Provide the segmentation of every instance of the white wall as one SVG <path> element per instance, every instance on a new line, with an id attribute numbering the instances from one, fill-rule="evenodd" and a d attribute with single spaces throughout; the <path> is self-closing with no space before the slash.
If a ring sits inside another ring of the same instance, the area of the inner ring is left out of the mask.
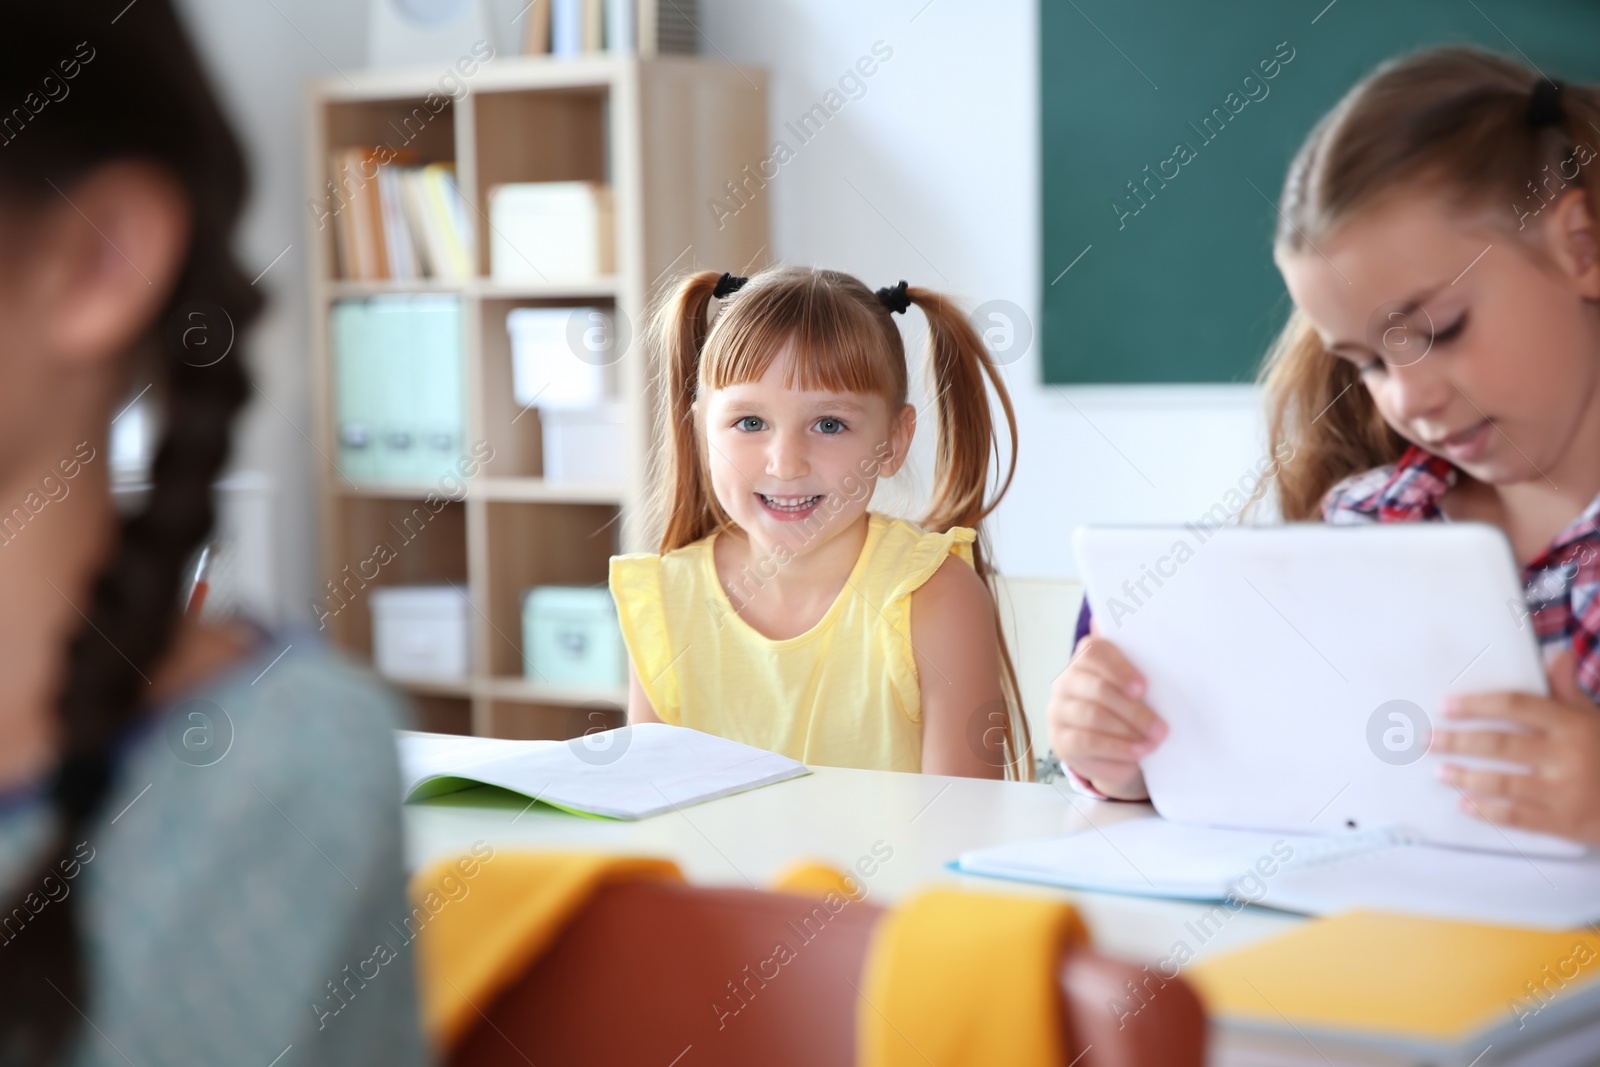
<path id="1" fill-rule="evenodd" d="M 847 103 L 769 184 L 777 258 L 851 271 L 875 287 L 901 279 L 954 293 L 971 305 L 998 298 L 1016 303 L 1036 322 L 1040 281 L 1037 4 L 1028 0 L 899 0 L 867 4 L 843 0 L 700 0 L 703 54 L 763 65 L 770 73 L 771 133 L 798 145 L 782 125 L 805 113 L 879 39 L 894 53 L 867 82 L 866 94 Z M 1245 386 L 1044 388 L 1036 347 L 1006 371 L 1020 424 L 1017 478 L 991 529 L 1000 568 L 1014 575 L 1073 576 L 1068 539 L 1074 526 L 1089 522 L 1149 523 L 1192 520 L 1212 506 L 1263 454 L 1255 390 Z M 1057 284 L 1094 269 L 1092 251 Z M 922 338 L 914 310 L 907 324 Z"/>
<path id="2" fill-rule="evenodd" d="M 701 53 L 765 66 L 771 74 L 771 130 L 798 150 L 770 186 L 774 253 L 782 260 L 832 266 L 881 286 L 903 278 L 956 294 L 970 304 L 996 298 L 1010 300 L 1036 319 L 1039 278 L 1038 67 L 1035 4 L 1026 0 L 988 0 L 981 6 L 956 0 L 898 0 L 869 4 L 839 0 L 700 0 Z M 272 303 L 248 346 L 259 394 L 244 422 L 235 466 L 265 472 L 274 480 L 273 534 L 284 611 L 303 617 L 316 580 L 314 477 L 321 460 L 311 445 L 301 92 L 305 78 L 361 68 L 366 58 L 366 0 L 177 0 L 246 144 L 256 191 L 241 234 L 240 252 L 258 270 L 289 249 L 260 281 Z M 1247 387 L 1041 387 L 1036 348 L 1006 370 L 1022 435 L 1017 480 L 991 528 L 1001 569 L 1015 575 L 1072 576 L 1069 533 L 1079 523 L 1183 521 L 1207 511 L 1261 454 L 1254 393 Z M 782 127 L 809 109 L 880 39 L 894 54 L 810 143 L 800 146 Z M 920 325 L 913 310 L 907 332 L 920 351 Z M 493 0 L 502 20 L 520 4 Z M 1072 271 L 1093 270 L 1092 251 Z"/>
<path id="3" fill-rule="evenodd" d="M 277 615 L 307 619 L 316 570 L 315 481 L 321 459 L 308 442 L 315 437 L 311 409 L 308 299 L 303 167 L 302 85 L 306 79 L 361 68 L 366 58 L 366 6 L 364 0 L 176 0 L 179 8 L 246 148 L 254 191 L 237 247 L 252 277 L 288 249 L 257 283 L 270 300 L 256 331 L 242 340 L 258 390 L 241 425 L 233 467 L 265 473 L 272 480 L 271 541 L 280 595 Z"/>

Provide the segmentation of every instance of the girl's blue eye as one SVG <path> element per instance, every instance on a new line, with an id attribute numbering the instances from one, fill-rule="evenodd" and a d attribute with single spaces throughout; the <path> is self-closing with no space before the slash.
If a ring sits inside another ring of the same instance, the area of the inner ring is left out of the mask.
<path id="1" fill-rule="evenodd" d="M 736 427 L 747 432 L 756 432 L 763 428 L 763 422 L 758 416 L 744 416 L 734 424 Z"/>
<path id="2" fill-rule="evenodd" d="M 831 417 L 825 417 L 817 421 L 817 427 L 823 434 L 832 435 L 842 432 L 845 428 L 843 422 Z"/>

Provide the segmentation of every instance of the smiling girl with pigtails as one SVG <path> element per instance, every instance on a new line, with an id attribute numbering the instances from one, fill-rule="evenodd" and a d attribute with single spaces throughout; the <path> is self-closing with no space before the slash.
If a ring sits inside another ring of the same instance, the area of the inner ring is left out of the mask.
<path id="1" fill-rule="evenodd" d="M 658 374 L 657 452 L 651 476 L 659 552 L 615 557 L 609 578 L 631 660 L 629 719 L 693 727 L 817 764 L 985 777 L 1030 776 L 1031 748 L 991 588 L 994 575 L 979 527 L 1008 488 L 1015 463 L 1015 421 L 1008 394 L 982 343 L 961 310 L 942 296 L 904 283 L 873 292 L 857 279 L 834 271 L 784 266 L 745 279 L 706 271 L 682 278 L 655 310 L 646 334 Z M 868 510 L 876 483 L 902 469 L 916 428 L 917 410 L 907 402 L 908 368 L 903 342 L 892 316 L 915 304 L 925 313 L 937 432 L 931 506 L 918 524 Z M 990 498 L 991 457 L 1002 455 L 989 390 L 1003 411 L 1010 461 Z"/>

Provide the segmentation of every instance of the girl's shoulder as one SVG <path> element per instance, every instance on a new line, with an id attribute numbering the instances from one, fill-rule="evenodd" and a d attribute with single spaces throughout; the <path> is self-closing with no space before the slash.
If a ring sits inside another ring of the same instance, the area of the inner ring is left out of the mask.
<path id="1" fill-rule="evenodd" d="M 1338 524 L 1431 520 L 1440 516 L 1439 501 L 1455 483 L 1457 475 L 1454 467 L 1445 459 L 1414 445 L 1408 448 L 1396 462 L 1350 476 L 1335 484 L 1323 497 L 1321 508 L 1323 522 Z"/>
<path id="2" fill-rule="evenodd" d="M 920 589 L 953 554 L 971 567 L 974 563 L 972 547 L 977 533 L 973 528 L 957 526 L 941 533 L 929 531 L 905 519 L 871 511 L 867 550 L 871 552 L 863 578 L 867 585 L 877 587 L 886 599 L 897 599 Z"/>
<path id="3" fill-rule="evenodd" d="M 614 592 L 622 590 L 656 589 L 664 581 L 700 575 L 705 566 L 705 557 L 711 550 L 716 533 L 712 533 L 692 543 L 665 553 L 651 552 L 627 553 L 610 557 L 608 568 L 608 583 Z"/>
<path id="4" fill-rule="evenodd" d="M 942 533 L 927 530 L 911 520 L 881 512 L 868 512 L 869 532 L 875 529 L 882 545 L 936 545 L 948 548 L 958 545 L 971 545 L 976 539 L 976 531 L 971 527 L 955 526 Z"/>
<path id="5" fill-rule="evenodd" d="M 407 912 L 400 820 L 400 781 L 393 729 L 405 724 L 406 704 L 385 682 L 324 644 L 307 628 L 270 635 L 255 653 L 163 706 L 125 745 L 116 787 L 85 843 L 86 896 L 102 1021 L 134 1059 L 220 1063 L 230 1048 L 268 1049 L 268 1059 L 292 1041 L 302 1064 L 352 1062 L 369 1049 L 377 1061 L 411 1065 L 424 1062 L 408 953 L 383 969 L 405 973 L 376 984 L 347 1006 L 327 997 L 326 982 L 367 963 L 375 946 Z M 171 1003 L 153 1004 L 148 989 L 171 990 Z"/>
<path id="6" fill-rule="evenodd" d="M 131 794 L 148 781 L 167 786 L 151 807 L 176 806 L 197 836 L 219 829 L 214 817 L 231 809 L 237 831 L 280 823 L 298 811 L 312 817 L 340 840 L 325 841 L 361 866 L 374 849 L 388 845 L 387 832 L 395 828 L 400 785 L 394 730 L 407 725 L 407 705 L 387 683 L 327 644 L 310 627 L 269 635 L 255 653 L 168 703 L 126 743 L 122 788 Z M 172 831 L 175 824 L 163 818 L 148 828 L 157 835 Z M 130 811 L 118 828 L 136 821 Z M 339 812 L 339 819 L 324 819 L 327 812 Z"/>

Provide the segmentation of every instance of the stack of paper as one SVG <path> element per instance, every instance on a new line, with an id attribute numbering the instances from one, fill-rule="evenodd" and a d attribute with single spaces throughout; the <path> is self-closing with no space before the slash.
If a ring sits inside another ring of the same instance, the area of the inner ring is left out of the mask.
<path id="1" fill-rule="evenodd" d="M 404 800 L 418 800 L 480 785 L 498 786 L 568 811 L 625 820 L 640 819 L 808 774 L 805 765 L 781 755 L 694 730 L 655 722 L 586 735 L 569 741 L 519 741 L 400 732 L 398 739 Z"/>

